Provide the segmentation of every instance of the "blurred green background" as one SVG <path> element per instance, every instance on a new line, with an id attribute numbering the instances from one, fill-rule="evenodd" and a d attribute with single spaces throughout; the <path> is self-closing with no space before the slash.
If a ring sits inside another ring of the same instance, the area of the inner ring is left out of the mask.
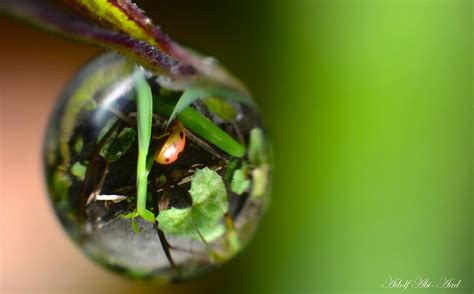
<path id="1" fill-rule="evenodd" d="M 258 233 L 245 251 L 221 269 L 186 285 L 153 288 L 139 283 L 125 290 L 165 293 L 402 293 L 402 289 L 385 289 L 381 286 L 390 277 L 404 280 L 429 279 L 434 283 L 445 277 L 462 281 L 457 289 L 407 289 L 411 293 L 470 293 L 474 291 L 472 220 L 473 178 L 472 114 L 473 90 L 473 1 L 440 0 L 334 1 L 289 0 L 259 1 L 136 1 L 175 39 L 200 51 L 215 56 L 247 84 L 255 95 L 273 142 L 275 160 L 272 203 L 260 226 Z M 95 291 L 105 291 L 108 286 L 101 283 Z"/>

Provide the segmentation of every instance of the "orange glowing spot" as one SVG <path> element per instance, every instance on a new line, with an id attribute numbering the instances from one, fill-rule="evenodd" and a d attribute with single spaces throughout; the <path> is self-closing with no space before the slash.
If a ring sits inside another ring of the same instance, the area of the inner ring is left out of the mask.
<path id="1" fill-rule="evenodd" d="M 176 121 L 170 130 L 170 134 L 165 140 L 161 147 L 158 151 L 155 157 L 156 162 L 163 164 L 170 164 L 176 161 L 179 155 L 183 150 L 185 146 L 186 137 L 185 134 L 185 130 L 182 124 L 177 119 Z"/>

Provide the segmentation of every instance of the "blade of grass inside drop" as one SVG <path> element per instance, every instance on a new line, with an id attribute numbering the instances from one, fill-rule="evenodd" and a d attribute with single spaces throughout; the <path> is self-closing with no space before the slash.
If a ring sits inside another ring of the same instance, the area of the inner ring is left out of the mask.
<path id="1" fill-rule="evenodd" d="M 137 214 L 146 220 L 154 223 L 154 214 L 146 208 L 147 190 L 147 178 L 149 172 L 146 167 L 147 163 L 146 161 L 151 137 L 152 113 L 153 109 L 153 100 L 150 87 L 147 82 L 142 72 L 137 71 L 134 76 L 136 84 L 137 119 L 138 139 L 138 149 L 137 172 Z"/>
<path id="2" fill-rule="evenodd" d="M 202 87 L 192 88 L 184 91 L 174 108 L 167 122 L 166 127 L 168 127 L 177 114 L 181 112 L 192 103 L 197 100 L 207 97 L 217 97 L 222 99 L 226 99 L 238 101 L 251 106 L 255 106 L 255 104 L 251 98 L 247 96 L 226 88 L 224 87 L 213 86 L 211 87 Z"/>
<path id="3" fill-rule="evenodd" d="M 243 157 L 245 154 L 245 147 L 220 128 L 207 118 L 195 110 L 190 107 L 186 107 L 177 115 L 178 119 L 183 123 L 185 127 L 199 137 L 206 140 L 220 149 L 235 157 Z M 163 115 L 168 116 L 172 113 L 174 108 L 173 104 L 160 100 L 158 96 L 153 102 L 155 111 Z"/>

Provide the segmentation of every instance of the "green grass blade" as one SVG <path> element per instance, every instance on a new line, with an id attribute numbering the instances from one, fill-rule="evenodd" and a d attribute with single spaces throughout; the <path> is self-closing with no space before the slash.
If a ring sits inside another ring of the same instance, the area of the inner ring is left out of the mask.
<path id="1" fill-rule="evenodd" d="M 222 87 L 213 86 L 211 87 L 204 87 L 192 88 L 184 91 L 173 110 L 169 118 L 167 123 L 167 127 L 168 127 L 177 114 L 181 113 L 185 108 L 198 99 L 201 99 L 207 97 L 217 97 L 223 99 L 235 100 L 236 101 L 253 106 L 255 106 L 255 104 L 251 98 L 245 95 L 239 93 L 235 91 Z"/>
<path id="2" fill-rule="evenodd" d="M 178 119 L 183 123 L 185 127 L 199 137 L 206 140 L 222 150 L 235 157 L 243 157 L 245 154 L 245 147 L 220 128 L 207 118 L 195 110 L 189 107 L 186 107 L 177 115 Z M 171 104 L 157 98 L 158 99 L 154 99 L 154 108 L 156 112 L 169 117 L 173 112 L 174 106 Z"/>
<path id="3" fill-rule="evenodd" d="M 187 107 L 192 103 L 198 99 L 204 97 L 209 96 L 207 91 L 203 89 L 199 88 L 190 88 L 192 89 L 185 90 L 179 99 L 172 112 L 167 122 L 166 128 L 167 127 L 168 127 L 177 114 Z"/>
<path id="4" fill-rule="evenodd" d="M 146 167 L 147 163 L 146 161 L 151 138 L 152 113 L 153 109 L 153 100 L 151 90 L 142 72 L 137 71 L 135 75 L 136 88 L 137 94 L 136 98 L 137 106 L 137 118 L 138 140 L 137 180 L 137 214 L 146 220 L 153 222 L 154 220 L 154 214 L 150 211 L 146 209 L 147 183 L 148 171 Z"/>

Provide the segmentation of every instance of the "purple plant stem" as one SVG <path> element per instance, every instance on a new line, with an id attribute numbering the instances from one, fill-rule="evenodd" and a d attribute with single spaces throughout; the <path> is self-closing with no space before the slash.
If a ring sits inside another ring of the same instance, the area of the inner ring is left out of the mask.
<path id="1" fill-rule="evenodd" d="M 183 89 L 193 85 L 220 84 L 244 93 L 249 93 L 244 85 L 219 64 L 202 57 L 184 48 L 170 38 L 157 26 L 153 25 L 150 19 L 146 17 L 142 10 L 128 0 L 108 0 L 123 12 L 150 35 L 151 39 L 156 41 L 157 47 L 145 41 L 137 39 L 108 27 L 101 26 L 101 21 L 91 16 L 92 20 L 82 15 L 61 1 L 51 0 L 0 0 L 0 11 L 53 33 L 91 44 L 117 51 L 129 57 L 152 72 L 169 78 L 175 87 Z"/>
<path id="2" fill-rule="evenodd" d="M 62 35 L 68 37 L 73 37 L 78 40 L 92 44 L 97 44 L 103 47 L 116 50 L 126 55 L 130 55 L 139 61 L 149 69 L 155 72 L 168 75 L 173 78 L 185 77 L 197 73 L 192 65 L 188 64 L 184 64 L 175 58 L 151 45 L 145 41 L 135 39 L 122 33 L 103 28 L 93 23 L 54 1 L 42 1 L 38 5 L 38 1 L 30 0 L 5 0 L 0 2 L 0 10 L 5 11 L 17 18 L 27 21 L 50 32 Z"/>

